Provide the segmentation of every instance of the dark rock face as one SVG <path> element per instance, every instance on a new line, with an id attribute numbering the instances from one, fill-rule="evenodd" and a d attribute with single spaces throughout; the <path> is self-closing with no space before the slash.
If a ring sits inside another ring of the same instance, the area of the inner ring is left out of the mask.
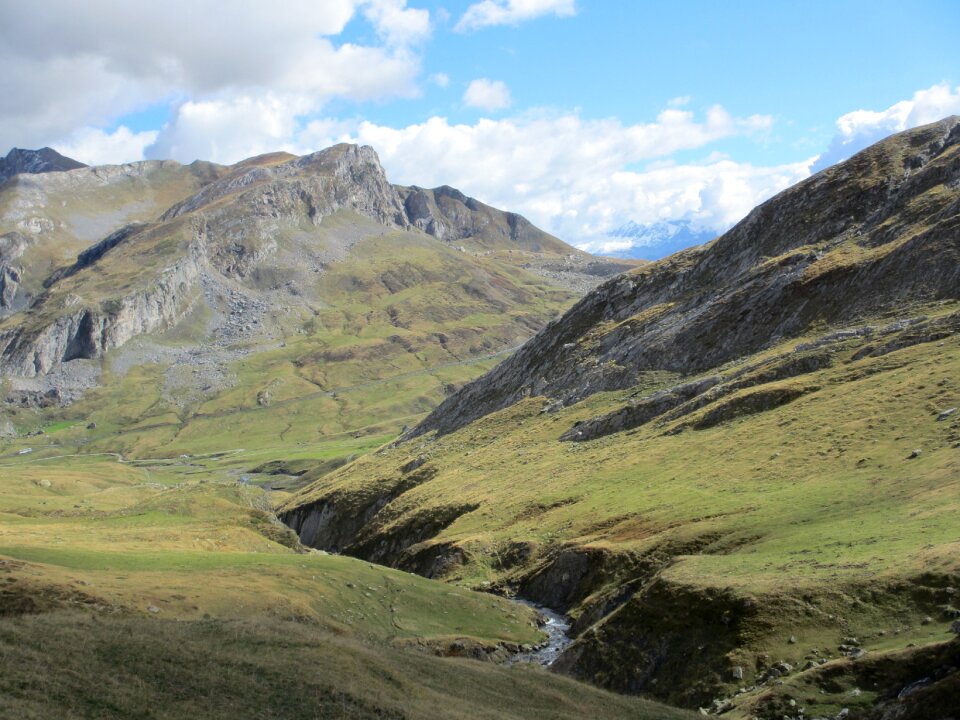
<path id="1" fill-rule="evenodd" d="M 85 167 L 86 165 L 70 158 L 64 156 L 48 147 L 37 150 L 29 150 L 17 148 L 12 148 L 5 158 L 0 159 L 0 183 L 18 174 L 25 173 L 31 174 L 70 170 Z"/>
<path id="2" fill-rule="evenodd" d="M 446 242 L 453 242 L 469 238 L 481 244 L 498 244 L 507 239 L 519 249 L 535 252 L 547 251 L 561 253 L 572 250 L 565 243 L 537 228 L 520 215 L 495 209 L 465 195 L 456 189 L 446 186 L 430 189 L 415 187 L 394 186 L 403 204 L 407 221 L 417 228 Z M 616 266 L 616 271 L 622 270 L 622 266 Z"/>
<path id="3" fill-rule="evenodd" d="M 960 116 L 896 135 L 787 190 L 752 211 L 741 223 L 713 242 L 606 282 L 532 339 L 511 358 L 449 398 L 411 432 L 411 437 L 435 430 L 445 434 L 526 397 L 544 395 L 567 405 L 599 391 L 627 388 L 645 371 L 660 369 L 692 376 L 806 331 L 812 324 L 856 323 L 860 318 L 915 303 L 958 297 L 960 275 Z"/>

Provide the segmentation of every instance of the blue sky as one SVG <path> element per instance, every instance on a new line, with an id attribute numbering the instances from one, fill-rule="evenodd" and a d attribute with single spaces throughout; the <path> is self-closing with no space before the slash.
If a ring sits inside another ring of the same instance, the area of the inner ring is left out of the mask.
<path id="1" fill-rule="evenodd" d="M 889 133 L 960 112 L 960 3 L 940 0 L 906 2 L 631 2 L 624 0 L 484 0 L 456 2 L 409 0 L 287 0 L 280 11 L 266 1 L 169 0 L 163 3 L 49 0 L 43 3 L 0 2 L 0 60 L 6 69 L 0 98 L 0 148 L 49 145 L 88 163 L 110 163 L 162 157 L 188 162 L 198 158 L 227 163 L 279 148 L 303 154 L 341 140 L 372 144 L 393 181 L 430 186 L 448 183 L 497 206 L 518 211 L 564 239 L 598 251 L 622 251 L 631 241 L 614 237 L 622 224 L 684 223 L 701 232 L 720 232 L 765 198 Z"/>

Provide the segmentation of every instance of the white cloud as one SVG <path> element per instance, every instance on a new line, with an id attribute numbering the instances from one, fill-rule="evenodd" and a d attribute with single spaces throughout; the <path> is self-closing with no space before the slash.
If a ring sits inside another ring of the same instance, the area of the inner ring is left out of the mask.
<path id="1" fill-rule="evenodd" d="M 501 81 L 493 81 L 483 78 L 471 81 L 463 97 L 465 105 L 488 111 L 503 110 L 511 105 L 511 97 L 508 87 Z"/>
<path id="2" fill-rule="evenodd" d="M 936 121 L 952 114 L 960 113 L 960 86 L 953 88 L 946 82 L 915 92 L 911 99 L 898 102 L 883 111 L 857 110 L 843 115 L 836 122 L 838 132 L 832 140 L 828 150 L 819 157 L 814 167 L 814 171 L 820 170 L 843 160 L 889 135 L 914 127 Z"/>
<path id="3" fill-rule="evenodd" d="M 441 88 L 445 88 L 450 84 L 450 79 L 448 75 L 444 73 L 435 73 L 430 76 L 430 80 L 437 86 Z"/>
<path id="4" fill-rule="evenodd" d="M 455 30 L 460 32 L 498 25 L 515 25 L 521 22 L 552 14 L 558 17 L 569 17 L 576 13 L 575 0 L 482 0 L 469 6 L 455 26 Z"/>
<path id="5" fill-rule="evenodd" d="M 390 45 L 407 45 L 420 42 L 428 38 L 431 32 L 429 11 L 422 9 L 416 9 L 406 8 L 406 0 L 369 0 L 364 10 L 364 16 L 372 22 L 379 35 Z"/>
<path id="6" fill-rule="evenodd" d="M 625 125 L 615 120 L 584 120 L 575 115 L 530 115 L 499 120 L 483 119 L 472 125 L 451 125 L 445 118 L 434 117 L 421 124 L 395 128 L 364 122 L 352 129 L 336 123 L 317 123 L 299 138 L 317 147 L 346 140 L 374 146 L 393 182 L 426 186 L 451 185 L 492 205 L 522 213 L 532 221 L 569 242 L 590 243 L 628 220 L 644 223 L 687 217 L 697 228 L 722 229 L 735 222 L 759 202 L 809 174 L 810 161 L 777 167 L 758 167 L 715 156 L 701 164 L 659 163 L 677 151 L 697 149 L 729 136 L 764 134 L 771 124 L 768 116 L 736 118 L 717 106 L 699 120 L 690 112 L 667 110 L 650 124 Z M 643 170 L 630 169 L 638 163 L 648 163 Z"/>
<path id="7" fill-rule="evenodd" d="M 218 0 L 168 0 L 163 3 L 131 3 L 124 0 L 46 0 L 41 3 L 0 3 L 0 95 L 5 99 L 0 118 L 0 146 L 34 146 L 68 138 L 77 127 L 101 127 L 130 111 L 177 97 L 197 102 L 220 101 L 230 97 L 296 96 L 290 105 L 307 105 L 315 111 L 334 96 L 357 100 L 414 95 L 420 59 L 410 47 L 429 35 L 429 12 L 406 8 L 405 0 L 287 0 L 280 11 L 270 0 L 239 0 L 226 11 Z M 372 46 L 334 45 L 329 38 L 338 35 L 358 12 L 374 27 L 382 44 Z"/>
<path id="8" fill-rule="evenodd" d="M 158 131 L 145 131 L 134 133 L 124 126 L 120 126 L 110 134 L 100 129 L 87 127 L 76 131 L 65 141 L 55 145 L 54 149 L 62 154 L 90 165 L 119 164 L 143 158 L 145 148 L 156 140 Z"/>
<path id="9" fill-rule="evenodd" d="M 688 105 L 692 101 L 692 96 L 686 95 L 688 96 L 678 96 L 671 99 L 666 104 L 670 107 L 680 107 Z"/>

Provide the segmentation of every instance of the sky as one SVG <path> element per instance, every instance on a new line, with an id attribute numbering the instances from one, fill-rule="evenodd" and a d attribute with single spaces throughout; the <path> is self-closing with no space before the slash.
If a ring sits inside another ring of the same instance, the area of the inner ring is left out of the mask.
<path id="1" fill-rule="evenodd" d="M 430 187 L 448 184 L 497 207 L 518 212 L 566 241 L 596 252 L 629 251 L 634 240 L 617 236 L 623 226 L 682 225 L 696 232 L 720 233 L 773 194 L 891 133 L 960 113 L 960 4 L 956 0 L 756 2 L 751 0 L 646 2 L 631 0 L 177 0 L 0 1 L 0 150 L 48 146 L 91 165 L 149 159 L 208 160 L 225 164 L 277 149 L 303 155 L 345 140 L 374 146 L 392 182 Z"/>

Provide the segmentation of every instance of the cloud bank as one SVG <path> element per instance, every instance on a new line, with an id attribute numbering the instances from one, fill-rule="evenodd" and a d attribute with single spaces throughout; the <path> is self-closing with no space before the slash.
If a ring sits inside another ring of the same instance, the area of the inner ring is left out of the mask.
<path id="1" fill-rule="evenodd" d="M 68 146 L 81 128 L 104 131 L 117 117 L 166 101 L 178 108 L 149 155 L 191 150 L 204 159 L 225 160 L 216 138 L 184 140 L 189 128 L 197 127 L 199 113 L 218 107 L 224 117 L 255 109 L 267 122 L 281 114 L 290 117 L 319 110 L 331 99 L 365 100 L 415 96 L 420 63 L 415 47 L 431 34 L 429 12 L 406 7 L 405 0 L 286 0 L 281 11 L 268 0 L 237 0 L 227 12 L 217 0 L 168 0 L 163 3 L 131 3 L 124 0 L 48 0 L 36 3 L 0 3 L 0 93 L 4 98 L 4 111 L 0 116 L 0 147 L 16 144 L 30 147 L 61 137 Z M 367 45 L 333 42 L 353 17 L 362 17 L 373 29 L 380 43 Z M 89 160 L 99 161 L 124 139 L 122 134 L 104 141 L 103 154 L 88 143 Z M 277 139 L 272 125 L 262 141 Z"/>

